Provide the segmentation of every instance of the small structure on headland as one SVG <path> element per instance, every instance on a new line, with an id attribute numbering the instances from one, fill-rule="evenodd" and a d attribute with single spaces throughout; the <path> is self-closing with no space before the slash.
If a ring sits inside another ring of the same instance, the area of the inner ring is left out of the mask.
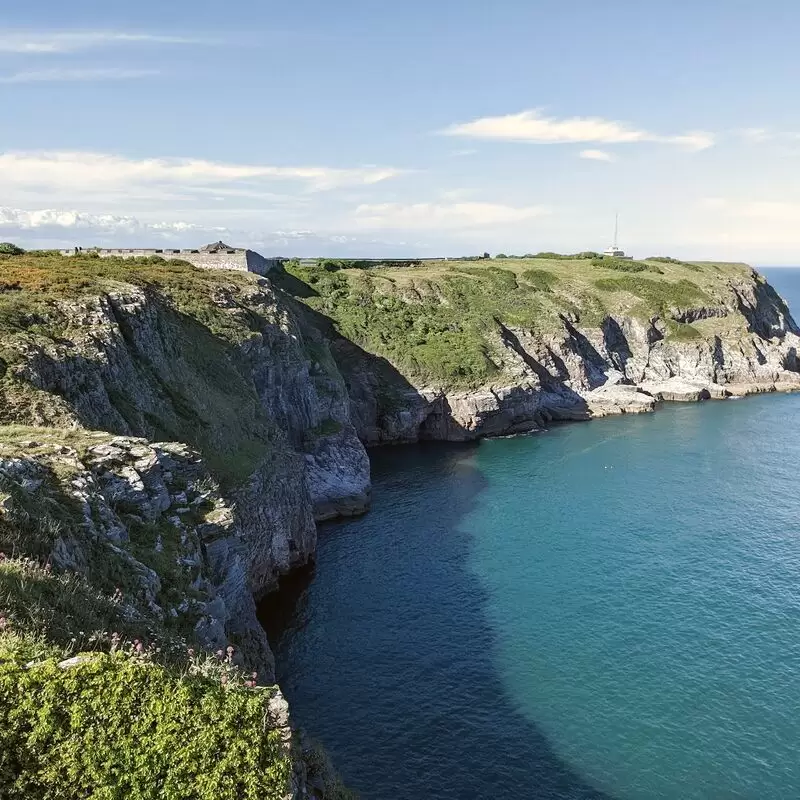
<path id="1" fill-rule="evenodd" d="M 618 213 L 615 216 L 615 224 L 613 244 L 602 252 L 604 256 L 622 259 L 631 259 L 632 257 L 625 255 L 625 252 L 618 247 Z"/>
<path id="2" fill-rule="evenodd" d="M 134 258 L 138 257 L 157 256 L 167 259 L 179 259 L 200 268 L 209 269 L 226 269 L 244 271 L 262 275 L 281 270 L 284 258 L 267 258 L 252 250 L 245 248 L 234 247 L 219 241 L 196 249 L 118 248 L 82 248 L 78 247 L 60 251 L 64 255 L 70 256 L 85 253 L 95 253 L 100 257 Z"/>

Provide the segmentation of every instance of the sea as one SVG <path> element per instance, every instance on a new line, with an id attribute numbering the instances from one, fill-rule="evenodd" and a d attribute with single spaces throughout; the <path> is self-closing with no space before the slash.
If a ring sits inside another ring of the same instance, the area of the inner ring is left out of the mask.
<path id="1" fill-rule="evenodd" d="M 324 745 L 347 785 L 367 800 L 479 799 L 608 800 L 793 800 L 800 796 L 800 395 L 782 394 L 696 404 L 667 404 L 655 413 L 559 425 L 532 435 L 459 445 L 431 443 L 371 451 L 375 502 L 366 517 L 321 527 L 316 565 L 290 578 L 262 610 L 277 657 L 278 675 L 298 725 Z M 800 315 L 800 269 L 762 270 Z"/>

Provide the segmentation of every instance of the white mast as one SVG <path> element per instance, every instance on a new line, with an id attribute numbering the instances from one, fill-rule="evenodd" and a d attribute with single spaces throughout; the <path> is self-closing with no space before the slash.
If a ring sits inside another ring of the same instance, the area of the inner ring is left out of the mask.
<path id="1" fill-rule="evenodd" d="M 618 240 L 618 221 L 619 215 L 617 211 L 615 214 L 615 222 L 613 244 L 604 251 L 603 255 L 615 258 L 628 258 L 623 251 L 619 249 Z"/>

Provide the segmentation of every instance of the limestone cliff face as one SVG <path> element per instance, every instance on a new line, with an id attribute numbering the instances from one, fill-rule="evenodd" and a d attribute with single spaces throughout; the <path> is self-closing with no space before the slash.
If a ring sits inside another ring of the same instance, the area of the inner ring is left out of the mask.
<path id="1" fill-rule="evenodd" d="M 93 432 L 75 432 L 64 438 L 43 429 L 28 429 L 35 438 L 0 445 L 0 481 L 3 520 L 26 529 L 25 519 L 34 518 L 39 532 L 21 543 L 22 552 L 37 550 L 36 555 L 56 567 L 83 575 L 100 593 L 118 592 L 122 618 L 141 621 L 141 627 L 168 630 L 193 630 L 200 645 L 214 652 L 235 640 L 245 661 L 269 679 L 273 672 L 273 657 L 255 616 L 255 606 L 248 578 L 253 566 L 252 550 L 258 547 L 253 528 L 240 518 L 197 453 L 181 443 L 150 443 L 143 439 Z M 259 530 L 262 543 L 270 528 Z"/>
<path id="2" fill-rule="evenodd" d="M 105 480 L 113 497 L 122 497 L 134 515 L 155 522 L 187 519 L 170 511 L 182 493 L 170 485 L 175 460 L 199 464 L 223 483 L 214 498 L 220 505 L 213 524 L 205 522 L 188 531 L 202 563 L 205 599 L 197 624 L 198 635 L 213 648 L 235 640 L 267 676 L 272 670 L 271 653 L 255 617 L 253 597 L 276 587 L 279 576 L 308 561 L 316 549 L 316 519 L 363 512 L 369 503 L 369 460 L 349 418 L 349 402 L 343 382 L 322 338 L 312 329 L 305 331 L 264 280 L 245 286 L 219 287 L 212 301 L 236 335 L 226 338 L 213 334 L 198 318 L 176 311 L 154 293 L 132 286 L 59 302 L 55 314 L 60 336 L 23 335 L 4 338 L 6 370 L 0 414 L 17 424 L 119 433 L 107 455 L 93 447 L 81 477 L 100 498 Z M 97 536 L 114 541 L 127 553 L 127 521 L 112 512 L 110 502 L 103 504 Z M 67 561 L 81 561 L 80 548 L 59 546 L 56 552 Z M 148 574 L 155 585 L 160 579 L 152 569 Z"/>
<path id="3" fill-rule="evenodd" d="M 470 390 L 448 391 L 425 385 L 415 387 L 386 372 L 383 366 L 343 341 L 332 348 L 345 372 L 351 404 L 351 416 L 362 440 L 369 444 L 410 442 L 422 439 L 463 440 L 535 429 L 550 420 L 581 419 L 610 414 L 651 411 L 659 400 L 693 400 L 800 388 L 799 331 L 783 301 L 766 282 L 754 273 L 749 278 L 729 283 L 725 304 L 670 309 L 669 315 L 644 320 L 631 316 L 606 316 L 598 326 L 586 326 L 576 317 L 562 316 L 558 328 L 543 332 L 506 326 L 497 320 L 493 355 L 501 377 L 494 384 Z M 688 322 L 707 327 L 685 340 L 669 333 Z"/>

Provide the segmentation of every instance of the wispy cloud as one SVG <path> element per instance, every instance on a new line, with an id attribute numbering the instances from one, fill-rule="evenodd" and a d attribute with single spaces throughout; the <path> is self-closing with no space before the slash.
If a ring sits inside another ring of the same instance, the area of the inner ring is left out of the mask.
<path id="1" fill-rule="evenodd" d="M 0 29 L 0 53 L 11 53 L 37 55 L 72 53 L 91 49 L 108 48 L 124 45 L 164 45 L 209 44 L 213 40 L 187 36 L 169 35 L 154 33 L 111 31 L 29 31 Z"/>
<path id="2" fill-rule="evenodd" d="M 64 82 L 87 82 L 128 80 L 155 76 L 160 74 L 158 70 L 146 69 L 104 68 L 53 68 L 51 69 L 35 70 L 19 72 L 5 76 L 0 76 L 0 84 L 18 84 Z"/>
<path id="3" fill-rule="evenodd" d="M 583 159 L 607 162 L 611 162 L 615 160 L 615 157 L 610 153 L 606 151 L 595 149 L 586 149 L 579 152 L 579 157 Z"/>
<path id="4" fill-rule="evenodd" d="M 70 210 L 43 209 L 39 210 L 26 210 L 0 206 L 0 228 L 12 227 L 21 230 L 32 230 L 50 228 L 73 229 L 90 229 L 107 233 L 148 231 L 165 234 L 171 234 L 207 230 L 218 232 L 228 230 L 225 228 L 211 228 L 198 224 L 181 221 L 144 222 L 135 217 L 106 214 L 93 214 Z"/>
<path id="5" fill-rule="evenodd" d="M 216 196 L 224 197 L 229 190 L 233 196 L 247 190 L 254 196 L 269 194 L 275 182 L 298 182 L 305 191 L 325 191 L 343 187 L 373 185 L 400 175 L 403 171 L 395 168 L 372 166 L 347 168 L 320 166 L 279 166 L 260 164 L 240 164 L 191 158 L 154 158 L 134 159 L 111 154 L 79 152 L 46 151 L 42 152 L 0 152 L 0 181 L 6 197 L 22 194 L 29 198 L 66 197 L 97 197 L 107 201 L 115 196 L 164 198 L 177 196 L 194 197 L 212 190 Z"/>
<path id="6" fill-rule="evenodd" d="M 563 119 L 543 116 L 540 110 L 535 109 L 512 114 L 479 118 L 469 122 L 452 125 L 440 132 L 444 135 L 477 139 L 536 143 L 543 144 L 588 143 L 623 144 L 647 142 L 655 142 L 679 145 L 691 150 L 701 150 L 714 145 L 714 135 L 704 132 L 694 132 L 678 135 L 661 135 L 631 126 L 626 123 L 594 117 L 574 117 Z"/>
<path id="7" fill-rule="evenodd" d="M 143 219 L 134 215 L 98 214 L 70 209 L 24 209 L 0 206 L 0 237 L 19 242 L 28 247 L 116 246 L 121 247 L 196 247 L 204 242 L 221 238 L 239 246 L 248 246 L 267 254 L 295 254 L 346 253 L 348 247 L 365 247 L 382 249 L 383 245 L 397 246 L 398 242 L 383 242 L 373 238 L 362 239 L 349 233 L 326 231 L 318 232 L 308 228 L 262 229 L 212 225 L 178 219 Z"/>
<path id="8" fill-rule="evenodd" d="M 738 133 L 745 141 L 755 144 L 773 141 L 794 142 L 800 140 L 800 132 L 792 131 L 776 131 L 766 128 L 762 128 L 753 127 L 740 130 Z"/>
<path id="9" fill-rule="evenodd" d="M 356 223 L 362 227 L 381 229 L 426 229 L 430 230 L 459 229 L 470 229 L 482 226 L 501 226 L 529 220 L 549 213 L 548 208 L 541 206 L 518 207 L 500 204 L 475 202 L 445 203 L 433 203 L 425 202 L 412 204 L 391 203 L 377 204 L 363 204 L 357 207 L 355 214 Z"/>

